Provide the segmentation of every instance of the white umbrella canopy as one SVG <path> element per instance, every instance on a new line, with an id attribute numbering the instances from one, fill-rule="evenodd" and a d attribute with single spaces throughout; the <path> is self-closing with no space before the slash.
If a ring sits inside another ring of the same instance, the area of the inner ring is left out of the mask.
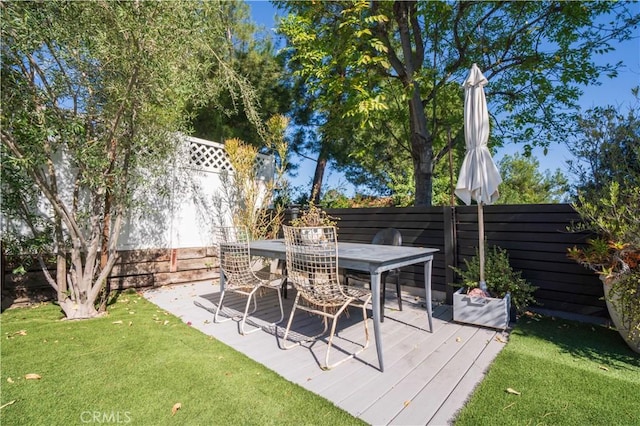
<path id="1" fill-rule="evenodd" d="M 482 204 L 491 204 L 499 198 L 498 186 L 503 181 L 487 147 L 490 129 L 489 118 L 484 88 L 488 81 L 477 66 L 473 64 L 467 78 L 463 84 L 465 91 L 464 116 L 464 125 L 466 152 L 457 183 L 455 193 L 466 205 L 470 205 L 472 199 L 476 201 L 478 206 L 479 237 L 480 277 L 480 287 L 486 291 L 486 286 L 484 278 L 484 225 Z"/>

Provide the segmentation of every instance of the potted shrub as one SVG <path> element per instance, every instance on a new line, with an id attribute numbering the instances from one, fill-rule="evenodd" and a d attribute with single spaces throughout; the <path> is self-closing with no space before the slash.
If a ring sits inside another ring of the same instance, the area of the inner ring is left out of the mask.
<path id="1" fill-rule="evenodd" d="M 487 293 L 479 288 L 480 270 L 480 263 L 478 253 L 470 260 L 465 260 L 465 269 L 450 266 L 462 278 L 462 284 L 452 284 L 461 287 L 454 295 L 454 321 L 470 323 L 494 328 L 507 329 L 511 316 L 510 314 L 512 306 L 517 313 L 522 313 L 530 304 L 535 303 L 533 292 L 538 288 L 533 286 L 522 277 L 520 271 L 514 271 L 510 264 L 507 251 L 497 246 L 485 249 L 485 279 L 487 287 Z"/>
<path id="2" fill-rule="evenodd" d="M 291 220 L 291 225 L 295 227 L 315 227 L 336 226 L 337 220 L 336 218 L 330 216 L 318 206 L 311 202 L 306 210 L 304 210 L 300 216 Z M 306 245 L 321 245 L 326 244 L 324 233 L 319 229 L 309 229 L 301 231 L 301 235 L 302 243 Z"/>
<path id="3" fill-rule="evenodd" d="M 613 324 L 630 347 L 636 352 L 640 353 L 640 218 L 639 214 L 640 198 L 640 187 L 631 185 L 623 188 L 616 182 L 612 182 L 607 193 L 603 196 L 593 196 L 589 198 L 584 194 L 580 195 L 574 207 L 581 217 L 583 222 L 572 226 L 573 231 L 590 231 L 596 236 L 588 240 L 586 246 L 570 248 L 568 252 L 569 257 L 599 274 L 602 281 L 605 299 Z"/>
<path id="4" fill-rule="evenodd" d="M 336 226 L 337 222 L 336 218 L 330 216 L 319 207 L 312 202 L 310 202 L 309 207 L 305 210 L 296 218 L 291 220 L 291 226 L 299 227 L 330 226 Z"/>

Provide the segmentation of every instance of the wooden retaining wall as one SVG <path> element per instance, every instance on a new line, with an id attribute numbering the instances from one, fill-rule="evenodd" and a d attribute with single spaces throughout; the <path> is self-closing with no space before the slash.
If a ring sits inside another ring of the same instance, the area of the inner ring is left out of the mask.
<path id="1" fill-rule="evenodd" d="M 180 249 L 154 249 L 127 251 L 118 252 L 116 263 L 109 277 L 109 284 L 112 290 L 121 290 L 133 288 L 159 287 L 166 285 L 187 283 L 217 279 L 219 275 L 217 251 L 213 248 L 182 248 Z M 18 264 L 16 259 L 7 258 L 2 264 L 5 272 L 2 288 L 2 308 L 5 309 L 13 304 L 18 304 L 42 300 L 55 299 L 55 293 L 46 280 L 37 262 L 32 262 L 25 276 L 17 276 L 11 273 L 12 269 Z M 49 273 L 55 277 L 55 265 L 49 265 Z"/>
<path id="2" fill-rule="evenodd" d="M 543 204 L 539 205 L 501 205 L 484 207 L 485 234 L 488 244 L 500 246 L 508 251 L 513 269 L 522 271 L 522 276 L 538 288 L 535 295 L 542 308 L 576 314 L 603 317 L 608 316 L 602 296 L 602 285 L 595 274 L 566 257 L 567 248 L 584 243 L 588 234 L 567 232 L 567 226 L 580 218 L 569 204 Z M 330 209 L 326 212 L 338 219 L 338 237 L 340 241 L 369 243 L 379 228 L 394 227 L 401 231 L 404 245 L 432 247 L 439 250 L 434 258 L 432 282 L 433 290 L 447 293 L 447 302 L 451 304 L 454 287 L 449 284 L 457 280 L 449 265 L 464 265 L 464 259 L 473 257 L 478 243 L 477 206 L 447 207 L 367 208 Z M 218 277 L 218 262 L 214 248 L 183 248 L 128 251 L 120 252 L 117 263 L 110 277 L 110 283 L 113 289 L 138 288 L 210 280 Z M 401 279 L 405 286 L 413 286 L 424 281 L 422 266 L 402 268 Z M 48 288 L 35 263 L 24 284 L 18 283 L 19 289 Z M 3 298 L 27 297 L 16 291 L 14 277 L 10 274 L 12 262 L 3 262 L 8 284 L 3 285 Z M 285 222 L 292 217 L 288 213 Z"/>

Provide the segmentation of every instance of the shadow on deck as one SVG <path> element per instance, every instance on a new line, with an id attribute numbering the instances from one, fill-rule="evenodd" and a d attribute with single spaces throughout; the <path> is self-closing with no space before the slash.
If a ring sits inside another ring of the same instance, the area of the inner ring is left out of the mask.
<path id="1" fill-rule="evenodd" d="M 278 302 L 274 292 L 268 291 L 258 297 L 258 309 L 247 322 L 248 326 L 261 327 L 262 331 L 243 336 L 239 334 L 239 321 L 213 323 L 213 317 L 219 298 L 219 287 L 208 282 L 168 287 L 145 292 L 145 297 L 155 304 L 246 355 L 289 380 L 331 401 L 339 407 L 368 423 L 378 425 L 448 425 L 484 376 L 489 365 L 502 348 L 507 338 L 504 332 L 452 322 L 452 307 L 447 305 L 435 305 L 433 311 L 434 333 L 429 332 L 424 300 L 408 296 L 403 296 L 403 311 L 396 310 L 397 303 L 390 293 L 386 303 L 385 320 L 381 325 L 385 371 L 380 373 L 376 352 L 372 320 L 368 319 L 371 340 L 369 347 L 357 356 L 331 370 L 322 370 L 327 342 L 326 337 L 285 350 L 280 347 L 295 293 L 290 290 L 288 299 L 284 299 L 285 320 L 276 326 L 268 325 L 279 318 Z M 332 360 L 350 353 L 365 341 L 361 310 L 351 308 L 348 316 L 340 317 L 332 351 Z M 292 340 L 303 340 L 322 331 L 322 319 L 300 311 L 296 313 L 292 327 Z M 229 293 L 225 298 L 225 317 L 239 316 L 244 308 L 245 298 Z"/>

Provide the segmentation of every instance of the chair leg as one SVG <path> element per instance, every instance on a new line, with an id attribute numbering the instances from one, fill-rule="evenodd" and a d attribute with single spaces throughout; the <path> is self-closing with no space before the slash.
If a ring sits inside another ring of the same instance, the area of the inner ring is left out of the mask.
<path id="1" fill-rule="evenodd" d="M 281 315 L 279 320 L 273 323 L 268 324 L 273 326 L 282 322 L 284 318 L 284 314 L 283 305 L 281 294 L 281 289 L 278 287 L 272 287 L 265 286 L 261 287 L 256 287 L 249 296 L 247 302 L 245 313 L 242 319 L 240 332 L 242 335 L 249 334 L 262 329 L 262 326 L 249 331 L 245 330 L 246 319 L 248 315 L 255 312 L 257 309 L 256 292 L 261 288 L 271 289 L 276 291 L 278 298 L 279 308 Z M 248 311 L 249 303 L 252 297 L 254 301 L 254 310 L 249 314 Z"/>
<path id="2" fill-rule="evenodd" d="M 218 305 L 217 304 L 216 310 L 214 316 L 214 323 L 220 323 L 228 321 L 232 319 L 233 318 L 228 318 L 223 320 L 219 320 L 218 317 L 222 307 L 224 298 L 226 292 L 222 290 L 220 297 Z"/>
<path id="3" fill-rule="evenodd" d="M 275 288 L 275 290 L 277 293 L 278 297 L 279 307 L 281 315 L 279 320 L 276 322 L 271 325 L 275 325 L 281 323 L 284 319 L 284 313 L 282 297 L 281 290 L 280 288 Z"/>
<path id="4" fill-rule="evenodd" d="M 359 354 L 367 348 L 369 344 L 368 320 L 366 310 L 367 303 L 362 304 L 362 305 L 362 312 L 365 331 L 365 342 L 361 348 L 347 356 L 332 364 L 329 363 L 330 350 L 332 346 L 333 337 L 334 337 L 338 319 L 339 317 L 349 305 L 348 303 L 336 313 L 332 318 L 332 323 L 330 336 L 328 342 L 328 346 L 325 358 L 325 366 L 321 368 L 328 370 L 333 368 L 354 357 Z"/>
<path id="5" fill-rule="evenodd" d="M 257 310 L 257 306 L 256 293 L 260 287 L 255 287 L 248 295 L 243 316 L 240 323 L 240 334 L 245 335 L 253 333 L 262 329 L 261 327 L 256 327 L 249 331 L 245 330 L 246 321 L 247 317 L 250 313 L 249 312 L 249 308 L 252 298 L 254 303 L 254 308 L 251 314 Z"/>
<path id="6" fill-rule="evenodd" d="M 289 349 L 301 344 L 301 342 L 296 342 L 293 344 L 288 345 L 286 344 L 291 325 L 295 314 L 300 296 L 297 292 L 294 302 L 289 318 L 285 331 L 283 338 L 283 343 L 282 347 L 285 349 Z"/>
<path id="7" fill-rule="evenodd" d="M 288 299 L 288 283 L 287 272 L 286 261 L 283 265 L 282 270 L 282 274 L 284 277 L 281 288 L 282 288 L 282 295 L 284 299 Z"/>

